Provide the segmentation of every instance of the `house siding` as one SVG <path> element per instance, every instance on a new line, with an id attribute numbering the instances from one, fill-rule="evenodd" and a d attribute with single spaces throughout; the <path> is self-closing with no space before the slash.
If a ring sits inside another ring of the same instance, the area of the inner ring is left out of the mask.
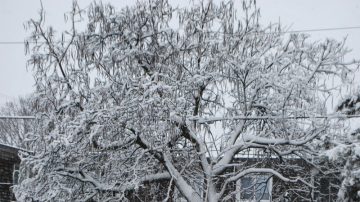
<path id="1" fill-rule="evenodd" d="M 15 199 L 11 190 L 11 188 L 13 184 L 13 176 L 14 168 L 18 166 L 20 162 L 20 158 L 18 156 L 18 149 L 5 145 L 0 144 L 0 202 L 6 202 L 10 201 L 15 200 Z"/>

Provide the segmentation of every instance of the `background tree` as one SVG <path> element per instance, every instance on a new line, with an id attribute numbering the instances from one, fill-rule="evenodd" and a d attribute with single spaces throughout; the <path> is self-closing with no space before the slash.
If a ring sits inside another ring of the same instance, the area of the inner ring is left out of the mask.
<path id="1" fill-rule="evenodd" d="M 33 155 L 23 155 L 22 170 L 31 170 L 31 177 L 23 175 L 23 181 L 15 190 L 18 200 L 32 199 L 42 201 L 70 200 L 93 200 L 104 201 L 132 199 L 144 186 L 148 192 L 156 191 L 150 187 L 163 179 L 166 191 L 151 200 L 172 200 L 176 195 L 190 201 L 216 201 L 234 198 L 239 191 L 231 188 L 239 179 L 252 174 L 265 174 L 288 183 L 296 183 L 307 191 L 315 187 L 305 178 L 298 176 L 299 172 L 309 172 L 305 168 L 286 173 L 281 168 L 294 169 L 290 155 L 310 161 L 317 153 L 311 142 L 320 139 L 330 126 L 327 120 L 311 119 L 299 119 L 290 117 L 323 115 L 327 112 L 320 92 L 331 93 L 320 80 L 324 75 L 341 77 L 344 81 L 351 72 L 351 63 L 346 63 L 341 60 L 347 52 L 343 42 L 328 40 L 321 42 L 309 42 L 307 34 L 285 34 L 279 25 L 263 26 L 259 24 L 259 12 L 254 1 L 243 1 L 238 14 L 232 1 L 217 4 L 205 1 L 196 2 L 189 8 L 173 9 L 166 0 L 139 2 L 134 6 L 116 11 L 112 6 L 94 3 L 86 11 L 79 9 L 75 1 L 72 11 L 65 16 L 72 27 L 58 36 L 52 27 L 45 27 L 45 18 L 43 10 L 38 20 L 30 20 L 28 26 L 32 33 L 29 39 L 36 43 L 27 43 L 30 53 L 29 65 L 33 67 L 39 104 L 51 108 L 46 116 L 41 116 L 41 129 L 34 139 L 37 146 Z M 275 155 L 279 160 L 277 166 L 265 163 L 249 165 L 240 162 L 238 156 L 247 151 L 256 151 L 264 155 L 261 159 L 272 159 Z M 305 200 L 312 200 L 310 192 L 302 193 L 294 191 Z M 77 29 L 79 22 L 87 22 L 85 31 Z"/>
<path id="2" fill-rule="evenodd" d="M 338 177 L 341 183 L 339 190 L 337 194 L 338 198 L 338 201 L 359 201 L 360 199 L 360 153 L 360 128 L 356 128 L 356 129 L 350 132 L 348 130 L 341 134 L 331 134 L 326 136 L 325 140 L 323 156 L 325 156 L 327 160 L 337 165 L 337 171 L 340 175 Z M 353 94 L 355 95 L 348 96 L 340 102 L 336 109 L 338 113 L 346 115 L 355 115 L 359 114 L 360 104 L 360 98 L 359 94 Z M 357 121 L 352 121 L 352 126 L 358 127 Z"/>
<path id="3" fill-rule="evenodd" d="M 29 149 L 27 143 L 28 133 L 35 131 L 36 124 L 36 120 L 24 119 L 0 119 L 0 143 L 23 148 Z M 37 108 L 33 99 L 29 96 L 30 97 L 21 97 L 16 100 L 7 102 L 0 108 L 0 116 L 11 116 L 9 117 L 17 116 L 15 117 L 24 116 L 32 116 L 36 114 Z"/>

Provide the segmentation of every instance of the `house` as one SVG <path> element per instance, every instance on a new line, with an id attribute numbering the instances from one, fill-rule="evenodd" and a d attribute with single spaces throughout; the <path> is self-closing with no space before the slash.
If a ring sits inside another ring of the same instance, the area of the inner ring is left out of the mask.
<path id="1" fill-rule="evenodd" d="M 295 183 L 287 183 L 276 177 L 268 174 L 254 174 L 246 176 L 241 179 L 234 184 L 229 186 L 226 192 L 231 193 L 237 193 L 227 198 L 223 198 L 222 201 L 235 202 L 252 202 L 256 201 L 265 202 L 271 202 L 274 198 L 281 202 L 290 201 L 318 201 L 320 202 L 335 201 L 338 190 L 338 186 L 341 182 L 332 174 L 325 174 L 315 169 L 304 160 L 299 158 L 291 158 L 279 160 L 275 158 L 247 157 L 241 157 L 234 160 L 238 163 L 242 163 L 243 167 L 267 167 L 274 168 L 287 177 L 294 176 L 300 177 L 312 184 L 315 188 L 305 187 L 301 182 Z M 169 181 L 163 180 L 156 183 L 145 184 L 137 190 L 128 193 L 128 197 L 129 201 L 162 201 L 168 192 Z M 181 202 L 185 202 L 186 201 L 177 190 L 172 190 L 170 193 L 171 195 L 168 201 Z M 231 168 L 226 172 L 236 172 L 236 168 Z M 220 187 L 224 179 L 219 178 L 218 184 Z M 286 165 L 291 165 L 283 167 L 284 164 L 280 161 L 286 161 Z M 333 166 L 324 164 L 323 166 Z"/>
<path id="2" fill-rule="evenodd" d="M 253 174 L 245 176 L 236 182 L 229 185 L 225 192 L 230 197 L 222 198 L 223 201 L 232 202 L 250 202 L 257 201 L 264 202 L 279 201 L 283 202 L 288 201 L 335 201 L 340 182 L 336 176 L 338 173 L 323 173 L 312 166 L 310 162 L 295 156 L 287 158 L 280 159 L 273 156 L 249 155 L 243 155 L 234 159 L 234 163 L 241 164 L 241 169 L 254 167 L 263 168 L 273 168 L 286 177 L 296 176 L 300 177 L 311 184 L 314 188 L 303 186 L 302 182 L 294 183 L 288 183 L 283 181 L 275 176 L 268 174 Z M 169 180 L 160 180 L 162 181 L 144 183 L 135 190 L 130 190 L 125 193 L 128 200 L 133 202 L 150 201 L 163 201 L 166 197 L 168 201 L 177 202 L 186 202 L 184 198 Z M 18 171 L 17 170 L 20 160 L 17 154 L 22 149 L 0 144 L 0 202 L 14 200 L 11 191 L 11 185 L 16 184 Z M 230 173 L 239 172 L 238 168 L 230 166 L 226 172 Z M 219 190 L 225 179 L 219 176 L 217 184 Z M 320 167 L 333 167 L 333 165 L 322 163 Z M 194 162 L 194 169 L 200 165 Z M 87 201 L 97 201 L 94 199 Z M 200 181 L 195 183 L 202 183 Z"/>
<path id="3" fill-rule="evenodd" d="M 18 170 L 20 162 L 20 159 L 18 155 L 18 151 L 22 149 L 4 144 L 0 144 L 0 202 L 6 202 L 10 201 L 15 200 L 14 196 L 11 190 L 12 185 L 16 184 L 18 176 Z"/>

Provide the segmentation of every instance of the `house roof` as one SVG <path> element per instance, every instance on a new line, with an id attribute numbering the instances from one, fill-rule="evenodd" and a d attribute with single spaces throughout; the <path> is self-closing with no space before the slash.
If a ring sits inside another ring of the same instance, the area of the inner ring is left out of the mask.
<path id="1" fill-rule="evenodd" d="M 3 147 L 4 148 L 16 150 L 22 150 L 20 151 L 31 152 L 27 150 L 26 149 L 15 146 L 10 145 L 2 143 L 0 143 L 0 148 Z"/>

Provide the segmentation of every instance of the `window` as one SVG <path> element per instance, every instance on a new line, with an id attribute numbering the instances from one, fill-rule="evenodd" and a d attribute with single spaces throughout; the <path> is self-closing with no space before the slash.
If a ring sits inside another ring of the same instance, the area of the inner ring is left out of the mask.
<path id="1" fill-rule="evenodd" d="M 14 185 L 18 184 L 19 178 L 19 166 L 18 165 L 14 165 L 13 174 L 12 178 L 13 180 L 13 185 Z"/>
<path id="2" fill-rule="evenodd" d="M 271 201 L 272 182 L 272 178 L 270 176 L 264 175 L 250 175 L 252 176 L 247 176 L 240 179 L 237 184 L 238 194 L 237 196 L 238 200 L 243 201 L 256 201 L 267 202 Z"/>

